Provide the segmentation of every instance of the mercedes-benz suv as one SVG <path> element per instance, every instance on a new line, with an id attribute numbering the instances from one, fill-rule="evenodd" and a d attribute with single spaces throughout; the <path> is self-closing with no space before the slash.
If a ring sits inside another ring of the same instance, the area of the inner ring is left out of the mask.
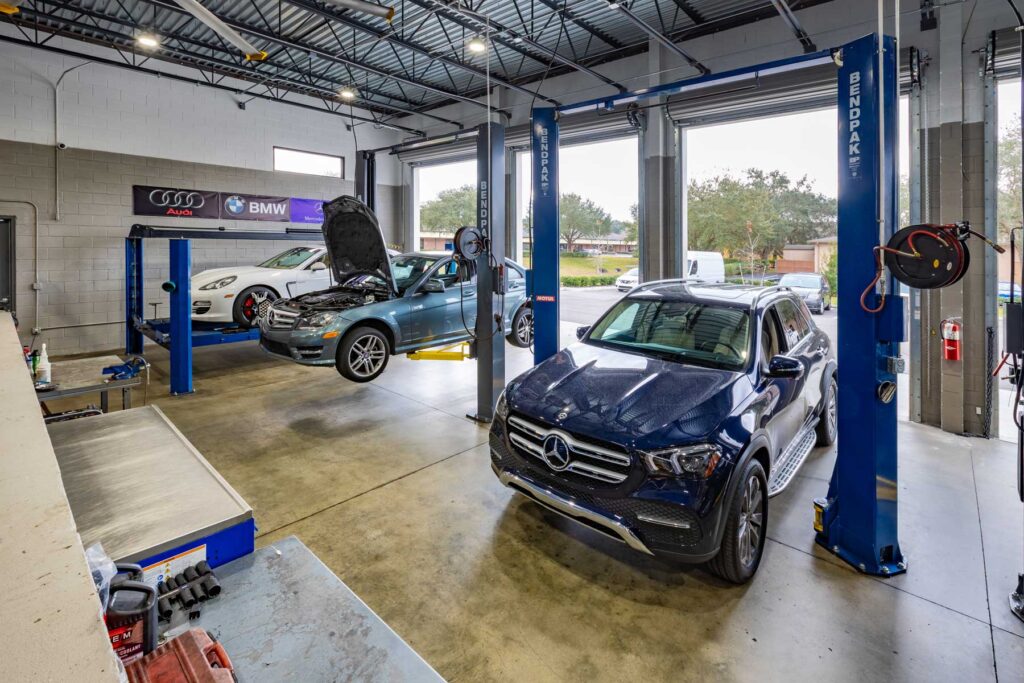
<path id="1" fill-rule="evenodd" d="M 643 553 L 708 564 L 712 571 L 733 583 L 747 582 L 759 566 L 768 526 L 768 498 L 786 487 L 815 444 L 831 445 L 836 437 L 836 365 L 828 336 L 816 327 L 800 297 L 787 289 L 663 281 L 643 285 L 615 304 L 593 327 L 578 330 L 578 341 L 510 382 L 499 401 L 490 435 L 491 465 L 502 483 L 551 509 L 617 539 Z"/>

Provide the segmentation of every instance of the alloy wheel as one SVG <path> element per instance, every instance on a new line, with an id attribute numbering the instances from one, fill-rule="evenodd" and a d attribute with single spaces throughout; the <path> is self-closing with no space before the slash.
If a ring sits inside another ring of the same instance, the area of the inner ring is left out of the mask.
<path id="1" fill-rule="evenodd" d="M 526 312 L 518 320 L 515 331 L 517 338 L 523 346 L 527 346 L 532 343 L 533 335 L 533 318 L 532 313 Z"/>
<path id="2" fill-rule="evenodd" d="M 753 474 L 748 478 L 743 491 L 743 499 L 737 533 L 738 537 L 738 547 L 740 559 L 744 566 L 749 567 L 756 562 L 763 532 L 764 517 L 763 512 L 763 504 L 764 496 L 760 478 Z"/>
<path id="3" fill-rule="evenodd" d="M 255 323 L 262 319 L 266 316 L 272 302 L 269 293 L 265 290 L 255 290 L 249 294 L 243 302 L 242 307 L 242 314 L 249 323 Z"/>
<path id="4" fill-rule="evenodd" d="M 348 356 L 349 365 L 353 373 L 361 377 L 370 377 L 379 371 L 386 360 L 387 350 L 382 339 L 375 335 L 370 334 L 357 338 L 351 347 Z"/>
<path id="5" fill-rule="evenodd" d="M 830 438 L 834 439 L 837 433 L 838 422 L 837 395 L 836 384 L 834 380 L 830 383 L 828 391 L 826 412 L 827 426 Z"/>

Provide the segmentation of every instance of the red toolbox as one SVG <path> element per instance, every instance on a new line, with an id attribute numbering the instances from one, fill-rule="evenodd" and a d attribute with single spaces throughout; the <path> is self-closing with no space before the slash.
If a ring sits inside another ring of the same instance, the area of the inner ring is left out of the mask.
<path id="1" fill-rule="evenodd" d="M 233 683 L 234 677 L 231 662 L 222 646 L 211 637 L 205 630 L 196 628 L 188 631 L 161 645 L 157 649 L 132 663 L 126 667 L 129 683 Z"/>

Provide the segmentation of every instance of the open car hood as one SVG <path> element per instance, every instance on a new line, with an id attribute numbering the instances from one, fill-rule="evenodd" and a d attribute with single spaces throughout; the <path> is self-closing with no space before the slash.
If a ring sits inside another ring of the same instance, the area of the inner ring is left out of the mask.
<path id="1" fill-rule="evenodd" d="M 343 283 L 354 273 L 366 273 L 375 275 L 385 282 L 393 293 L 397 290 L 386 245 L 376 215 L 363 203 L 352 196 L 342 196 L 323 204 L 324 220 L 322 230 L 332 269 L 336 282 Z"/>

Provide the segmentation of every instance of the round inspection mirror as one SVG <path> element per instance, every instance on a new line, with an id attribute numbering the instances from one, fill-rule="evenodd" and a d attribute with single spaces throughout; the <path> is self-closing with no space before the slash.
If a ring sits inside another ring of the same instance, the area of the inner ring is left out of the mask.
<path id="1" fill-rule="evenodd" d="M 955 283 L 966 273 L 969 262 L 969 253 L 965 245 L 949 231 L 933 225 L 913 225 L 902 229 L 892 236 L 885 252 L 885 262 L 890 271 L 898 281 L 918 289 L 936 289 Z"/>
<path id="2" fill-rule="evenodd" d="M 890 381 L 882 381 L 877 388 L 877 397 L 885 404 L 891 403 L 897 392 L 897 383 Z"/>

